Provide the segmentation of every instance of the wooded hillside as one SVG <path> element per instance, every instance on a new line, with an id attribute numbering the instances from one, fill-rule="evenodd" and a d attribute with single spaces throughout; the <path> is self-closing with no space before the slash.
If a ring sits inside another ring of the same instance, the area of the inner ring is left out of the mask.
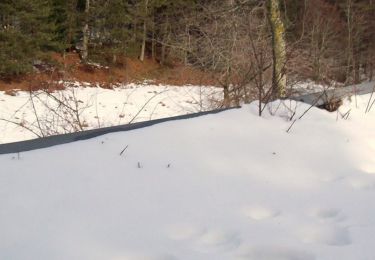
<path id="1" fill-rule="evenodd" d="M 70 52 L 79 53 L 83 63 L 96 62 L 107 66 L 126 67 L 126 58 L 143 60 L 152 59 L 164 66 L 172 66 L 182 64 L 215 74 L 217 85 L 222 86 L 227 97 L 234 95 L 248 100 L 254 91 L 262 98 L 268 94 L 257 91 L 269 85 L 289 84 L 298 79 L 310 79 L 322 82 L 339 82 L 345 84 L 357 83 L 365 79 L 373 79 L 375 56 L 375 0 L 285 0 L 281 1 L 269 0 L 2 0 L 0 4 L 0 77 L 9 78 L 27 73 L 41 65 L 50 66 L 59 66 L 50 57 L 50 52 L 59 52 L 63 57 Z M 275 48 L 275 44 L 282 44 L 282 50 Z M 279 54 L 278 60 L 274 59 Z"/>

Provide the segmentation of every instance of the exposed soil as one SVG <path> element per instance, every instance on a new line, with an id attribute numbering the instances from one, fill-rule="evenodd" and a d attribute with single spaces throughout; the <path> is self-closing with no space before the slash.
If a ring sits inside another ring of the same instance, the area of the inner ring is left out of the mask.
<path id="1" fill-rule="evenodd" d="M 112 84 L 119 83 L 129 83 L 150 80 L 157 84 L 177 85 L 177 86 L 189 84 L 196 85 L 215 85 L 215 81 L 212 74 L 198 70 L 194 68 L 177 64 L 170 66 L 162 66 L 154 60 L 149 59 L 142 62 L 136 59 L 124 58 L 118 62 L 118 65 L 110 67 L 82 64 L 77 53 L 69 53 L 64 56 L 56 53 L 52 53 L 50 58 L 58 64 L 51 69 L 40 69 L 26 75 L 5 80 L 0 80 L 0 91 L 7 91 L 10 95 L 16 90 L 31 90 L 45 89 L 48 84 L 48 89 L 53 90 L 63 88 L 63 86 L 57 83 L 50 84 L 62 80 L 86 82 L 93 84 L 98 84 L 103 87 L 111 88 Z"/>

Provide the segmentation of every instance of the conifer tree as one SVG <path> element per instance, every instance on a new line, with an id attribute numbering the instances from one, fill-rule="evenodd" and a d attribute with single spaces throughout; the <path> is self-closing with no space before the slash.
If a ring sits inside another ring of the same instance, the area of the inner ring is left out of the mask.
<path id="1" fill-rule="evenodd" d="M 41 57 L 44 52 L 57 49 L 58 45 L 55 40 L 54 29 L 54 23 L 50 21 L 51 8 L 49 0 L 20 0 L 16 1 L 8 0 L 3 0 L 0 4 L 0 76 L 18 75 L 30 71 L 35 60 Z"/>
<path id="2" fill-rule="evenodd" d="M 71 49 L 79 41 L 78 37 L 80 29 L 79 26 L 78 12 L 77 7 L 78 5 L 77 0 L 53 0 L 51 6 L 52 7 L 51 18 L 55 25 L 56 41 L 58 41 L 62 49 Z"/>

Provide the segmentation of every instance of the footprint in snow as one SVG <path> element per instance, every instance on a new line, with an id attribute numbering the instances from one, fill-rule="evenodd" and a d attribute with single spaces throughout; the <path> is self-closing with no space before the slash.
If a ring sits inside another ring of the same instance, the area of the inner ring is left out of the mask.
<path id="1" fill-rule="evenodd" d="M 315 218 L 322 222 L 340 222 L 346 219 L 345 215 L 338 209 L 332 208 L 314 208 L 310 210 L 309 213 L 310 216 Z"/>
<path id="2" fill-rule="evenodd" d="M 331 183 L 339 181 L 343 179 L 343 175 L 339 174 L 335 172 L 324 172 L 324 174 L 321 174 L 317 177 L 320 182 L 327 183 Z"/>
<path id="3" fill-rule="evenodd" d="M 346 246 L 351 244 L 351 239 L 350 234 L 347 228 L 334 225 L 313 225 L 309 226 L 305 226 L 299 230 L 299 236 L 302 240 L 305 243 L 329 245 L 330 246 Z"/>
<path id="4" fill-rule="evenodd" d="M 365 163 L 361 166 L 362 171 L 367 174 L 374 175 L 375 173 L 375 160 L 371 159 L 373 160 L 371 160 Z"/>
<path id="5" fill-rule="evenodd" d="M 233 249 L 239 246 L 241 241 L 237 233 L 233 232 L 229 232 L 219 229 L 212 229 L 202 228 L 192 224 L 177 224 L 169 227 L 167 231 L 167 236 L 172 240 L 179 241 L 183 241 L 186 243 L 190 243 L 191 245 L 196 251 L 205 252 L 214 250 L 215 251 L 225 251 Z"/>
<path id="6" fill-rule="evenodd" d="M 208 230 L 205 232 L 194 241 L 197 250 L 200 251 L 204 251 L 204 252 L 212 250 L 219 251 L 226 251 L 234 249 L 238 247 L 241 243 L 241 241 L 237 233 L 233 232 L 227 232 L 223 230 L 217 229 L 219 230 Z"/>
<path id="7" fill-rule="evenodd" d="M 274 218 L 280 215 L 282 213 L 278 210 L 266 207 L 260 206 L 254 206 L 252 207 L 244 207 L 243 210 L 242 209 L 244 215 L 254 220 L 263 220 L 267 219 Z"/>
<path id="8" fill-rule="evenodd" d="M 362 176 L 358 176 L 352 177 L 347 180 L 347 183 L 353 188 L 359 190 L 368 190 L 375 191 L 375 180 L 373 176 L 368 176 L 364 175 Z"/>
<path id="9" fill-rule="evenodd" d="M 205 230 L 199 227 L 192 224 L 184 223 L 180 224 L 178 224 L 172 225 L 167 228 L 167 234 L 170 239 L 179 241 L 180 240 L 186 240 L 193 239 L 203 234 Z"/>
<path id="10" fill-rule="evenodd" d="M 171 255 L 165 255 L 155 258 L 155 260 L 177 260 L 179 259 L 175 256 Z"/>
<path id="11" fill-rule="evenodd" d="M 178 260 L 178 258 L 172 255 L 167 254 L 163 255 L 159 255 L 155 256 L 149 255 L 129 253 L 124 253 L 126 254 L 116 256 L 109 259 L 114 260 Z"/>
<path id="12" fill-rule="evenodd" d="M 260 247 L 254 247 L 247 250 L 238 258 L 244 260 L 314 260 L 316 259 L 315 255 L 305 251 L 293 248 L 276 246 L 264 246 Z"/>

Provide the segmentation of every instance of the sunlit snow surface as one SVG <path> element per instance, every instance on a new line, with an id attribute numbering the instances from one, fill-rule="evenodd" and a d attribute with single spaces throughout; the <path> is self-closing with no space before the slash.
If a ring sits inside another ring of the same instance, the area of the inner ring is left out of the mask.
<path id="1" fill-rule="evenodd" d="M 78 127 L 78 123 L 67 123 L 76 119 L 76 115 L 79 114 L 79 120 L 84 130 L 96 128 L 149 120 L 186 114 L 215 109 L 219 106 L 222 99 L 222 90 L 218 88 L 205 86 L 171 86 L 144 84 L 117 85 L 112 89 L 105 89 L 98 87 L 89 87 L 89 83 L 65 82 L 66 90 L 53 92 L 47 94 L 42 91 L 33 92 L 31 97 L 29 92 L 19 91 L 16 96 L 7 95 L 0 90 L 0 143 L 19 141 L 38 137 L 37 135 L 74 132 L 74 127 Z M 69 107 L 64 106 L 58 102 L 63 100 Z M 73 108 L 79 113 L 74 113 Z"/>
<path id="2" fill-rule="evenodd" d="M 257 102 L 239 109 L 192 119 L 165 123 L 133 131 L 105 135 L 93 139 L 20 154 L 0 155 L 0 259 L 143 260 L 333 260 L 375 260 L 375 130 L 375 106 L 369 113 L 365 111 L 370 95 L 364 95 L 351 102 L 347 99 L 339 112 L 332 113 L 313 108 L 286 133 L 291 123 L 290 118 L 297 109 L 296 118 L 310 107 L 293 101 L 273 102 L 265 111 L 263 117 L 257 117 Z M 125 152 L 119 155 L 127 145 Z"/>

